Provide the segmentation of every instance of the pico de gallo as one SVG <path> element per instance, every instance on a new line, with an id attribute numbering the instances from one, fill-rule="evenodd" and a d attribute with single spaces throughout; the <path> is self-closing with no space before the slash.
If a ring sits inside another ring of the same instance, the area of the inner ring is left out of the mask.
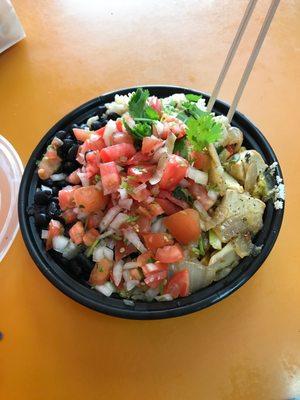
<path id="1" fill-rule="evenodd" d="M 36 192 L 34 217 L 47 251 L 59 258 L 64 266 L 69 264 L 70 272 L 80 277 L 94 289 L 106 296 L 117 295 L 128 301 L 166 301 L 186 296 L 226 276 L 238 264 L 240 259 L 252 253 L 255 247 L 251 239 L 262 228 L 265 203 L 271 192 L 272 173 L 259 153 L 243 147 L 243 135 L 240 129 L 230 125 L 226 117 L 207 112 L 204 99 L 200 95 L 179 93 L 166 98 L 159 98 L 139 87 L 135 92 L 116 97 L 83 123 L 57 133 L 49 144 L 37 168 L 40 183 Z"/>

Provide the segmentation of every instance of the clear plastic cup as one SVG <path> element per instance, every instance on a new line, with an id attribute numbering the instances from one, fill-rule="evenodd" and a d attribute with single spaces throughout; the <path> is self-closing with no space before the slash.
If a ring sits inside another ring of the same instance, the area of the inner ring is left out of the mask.
<path id="1" fill-rule="evenodd" d="M 19 227 L 17 206 L 18 202 L 18 195 L 19 187 L 23 171 L 23 166 L 18 154 L 11 144 L 2 136 L 0 134 L 0 263 L 9 249 L 15 237 Z"/>

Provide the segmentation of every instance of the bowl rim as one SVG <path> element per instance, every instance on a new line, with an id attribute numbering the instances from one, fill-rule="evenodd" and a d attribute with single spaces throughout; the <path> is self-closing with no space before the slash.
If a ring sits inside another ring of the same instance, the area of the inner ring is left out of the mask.
<path id="1" fill-rule="evenodd" d="M 20 227 L 24 242 L 33 260 L 45 277 L 56 287 L 66 295 L 88 308 L 110 315 L 130 319 L 159 319 L 179 316 L 194 312 L 214 304 L 231 294 L 248 281 L 261 266 L 271 251 L 279 234 L 284 214 L 284 208 L 279 210 L 270 210 L 275 207 L 269 205 L 269 214 L 266 222 L 269 230 L 265 232 L 263 237 L 267 244 L 262 249 L 261 253 L 248 261 L 249 266 L 242 272 L 234 274 L 242 264 L 246 265 L 243 259 L 228 276 L 217 282 L 192 294 L 188 297 L 174 300 L 170 302 L 156 303 L 162 305 L 162 310 L 158 307 L 149 311 L 146 307 L 153 303 L 137 302 L 134 307 L 126 305 L 122 300 L 107 298 L 98 292 L 95 297 L 95 292 L 79 283 L 60 268 L 60 270 L 54 268 L 55 263 L 50 255 L 40 248 L 40 243 L 34 239 L 34 233 L 32 227 L 34 225 L 27 214 L 27 210 L 34 173 L 36 167 L 37 153 L 41 153 L 55 132 L 73 123 L 75 119 L 88 113 L 95 113 L 95 108 L 111 101 L 115 94 L 126 94 L 142 87 L 149 90 L 151 94 L 162 91 L 173 92 L 166 95 L 159 95 L 163 98 L 175 93 L 187 93 L 200 94 L 207 100 L 210 95 L 204 92 L 186 87 L 169 85 L 140 85 L 132 87 L 124 88 L 108 92 L 84 103 L 68 113 L 49 129 L 47 133 L 43 136 L 31 154 L 24 171 L 19 191 L 18 208 Z M 249 140 L 254 140 L 264 151 L 262 155 L 268 158 L 268 163 L 277 162 L 275 170 L 277 175 L 283 179 L 282 172 L 276 156 L 272 148 L 262 133 L 252 121 L 240 112 L 236 111 L 231 123 L 237 126 L 245 126 L 249 129 L 243 132 Z M 213 111 L 226 115 L 229 108 L 229 104 L 217 98 Z M 223 284 L 214 293 L 206 290 L 224 280 Z M 207 296 L 199 296 L 200 293 L 207 293 Z M 225 279 L 231 276 L 232 279 Z"/>

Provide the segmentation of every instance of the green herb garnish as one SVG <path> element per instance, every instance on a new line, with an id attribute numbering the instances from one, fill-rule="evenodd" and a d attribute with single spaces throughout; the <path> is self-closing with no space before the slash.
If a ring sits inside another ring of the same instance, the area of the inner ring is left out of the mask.
<path id="1" fill-rule="evenodd" d="M 154 263 L 155 261 L 155 259 L 153 258 L 149 258 L 147 261 L 147 263 Z"/>
<path id="2" fill-rule="evenodd" d="M 193 147 L 196 151 L 201 151 L 211 143 L 216 142 L 220 137 L 222 129 L 222 124 L 214 122 L 213 116 L 207 113 L 203 113 L 202 115 L 195 118 L 193 116 L 188 118 L 187 125 L 188 129 L 187 130 L 187 137 L 189 141 Z"/>
<path id="3" fill-rule="evenodd" d="M 193 198 L 187 189 L 183 188 L 179 186 L 177 186 L 173 192 L 173 196 L 178 199 L 181 200 L 182 200 L 190 204 L 192 204 L 194 200 Z"/>
<path id="4" fill-rule="evenodd" d="M 189 101 L 193 102 L 197 102 L 198 100 L 202 98 L 202 96 L 200 95 L 191 94 L 187 94 L 186 97 Z"/>
<path id="5" fill-rule="evenodd" d="M 174 150 L 174 154 L 178 154 L 182 157 L 186 159 L 188 159 L 189 154 L 186 141 L 186 137 L 183 138 L 175 141 Z"/>
<path id="6" fill-rule="evenodd" d="M 91 246 L 87 249 L 85 253 L 87 257 L 90 257 L 92 255 L 95 248 L 99 243 L 100 241 L 100 239 L 96 239 Z"/>
<path id="7" fill-rule="evenodd" d="M 203 237 L 201 236 L 199 239 L 198 246 L 199 252 L 199 256 L 204 256 L 205 254 L 205 245 Z"/>
<path id="8" fill-rule="evenodd" d="M 101 180 L 101 176 L 98 174 L 96 174 L 94 178 L 96 183 L 97 183 Z"/>
<path id="9" fill-rule="evenodd" d="M 131 223 L 136 222 L 139 218 L 139 216 L 128 216 L 126 221 L 127 223 Z"/>

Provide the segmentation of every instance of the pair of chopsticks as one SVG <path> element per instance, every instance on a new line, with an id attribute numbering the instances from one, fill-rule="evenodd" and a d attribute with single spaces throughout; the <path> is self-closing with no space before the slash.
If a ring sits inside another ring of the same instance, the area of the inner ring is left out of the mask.
<path id="1" fill-rule="evenodd" d="M 271 4 L 269 8 L 258 36 L 240 81 L 235 95 L 227 115 L 229 122 L 231 121 L 248 79 L 265 38 L 275 13 L 280 1 L 281 0 L 272 0 Z M 258 0 L 250 0 L 247 7 L 232 44 L 230 48 L 219 76 L 207 106 L 208 111 L 211 112 L 229 68 L 236 52 L 255 7 Z"/>

